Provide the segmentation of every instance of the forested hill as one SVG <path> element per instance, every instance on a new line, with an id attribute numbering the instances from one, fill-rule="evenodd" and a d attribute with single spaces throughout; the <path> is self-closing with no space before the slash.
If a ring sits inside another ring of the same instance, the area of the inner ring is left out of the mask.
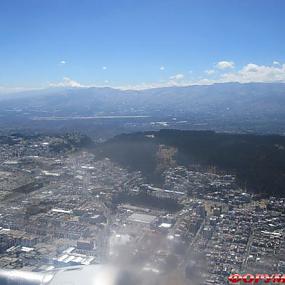
<path id="1" fill-rule="evenodd" d="M 158 155 L 162 144 L 173 149 L 173 159 L 177 164 L 188 166 L 195 164 L 199 164 L 203 166 L 214 166 L 221 170 L 225 170 L 236 174 L 240 184 L 255 192 L 271 194 L 285 197 L 285 137 L 274 135 L 265 136 L 257 135 L 250 135 L 230 134 L 200 131 L 162 130 L 158 132 L 150 132 L 120 135 L 112 139 L 101 145 L 97 146 L 96 151 L 98 155 L 106 156 L 116 161 L 125 167 L 134 170 L 141 170 L 150 182 L 159 183 L 161 180 L 158 164 L 159 162 Z"/>

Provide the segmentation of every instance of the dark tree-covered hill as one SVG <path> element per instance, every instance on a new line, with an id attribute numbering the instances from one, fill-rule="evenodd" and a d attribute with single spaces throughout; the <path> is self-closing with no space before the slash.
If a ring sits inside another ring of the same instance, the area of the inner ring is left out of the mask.
<path id="1" fill-rule="evenodd" d="M 206 167 L 210 166 L 214 166 L 221 170 L 229 171 L 236 174 L 239 182 L 243 187 L 246 186 L 249 190 L 260 193 L 273 194 L 279 196 L 285 196 L 285 136 L 269 135 L 265 136 L 259 135 L 250 135 L 230 134 L 200 131 L 162 130 L 158 132 L 150 132 L 120 135 L 112 139 L 101 145 L 97 146 L 96 151 L 98 155 L 110 157 L 125 167 L 134 170 L 141 170 L 150 182 L 157 183 L 161 181 L 160 173 L 157 170 L 158 163 L 157 154 L 160 146 L 165 145 L 176 149 L 174 157 L 177 164 L 188 166 L 195 164 L 199 164 Z"/>

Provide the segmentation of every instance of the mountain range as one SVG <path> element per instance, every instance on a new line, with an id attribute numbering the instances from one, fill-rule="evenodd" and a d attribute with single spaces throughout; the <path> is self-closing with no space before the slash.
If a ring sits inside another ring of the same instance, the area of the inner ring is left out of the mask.
<path id="1" fill-rule="evenodd" d="M 141 116 L 151 118 L 151 122 L 156 121 L 188 122 L 187 128 L 191 128 L 190 124 L 195 125 L 199 124 L 208 126 L 208 129 L 218 130 L 223 126 L 236 126 L 233 131 L 252 129 L 260 132 L 284 134 L 285 130 L 285 83 L 220 83 L 211 85 L 197 85 L 181 87 L 177 86 L 142 90 L 122 90 L 105 87 L 105 88 L 92 87 L 88 88 L 51 88 L 40 90 L 26 91 L 8 95 L 2 94 L 0 98 L 0 114 L 2 118 L 10 117 L 33 120 L 77 119 L 97 119 L 103 116 Z M 227 128 L 221 130 L 227 131 Z"/>

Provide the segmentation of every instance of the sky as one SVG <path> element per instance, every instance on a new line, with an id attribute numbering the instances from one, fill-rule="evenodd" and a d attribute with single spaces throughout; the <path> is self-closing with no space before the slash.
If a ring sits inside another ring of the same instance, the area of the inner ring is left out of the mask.
<path id="1" fill-rule="evenodd" d="M 285 82 L 285 15 L 285 0 L 0 0 L 0 90 L 16 90 L 34 88 L 43 88 L 51 86 L 105 86 L 140 89 L 145 88 L 176 85 L 209 84 L 217 82 Z"/>

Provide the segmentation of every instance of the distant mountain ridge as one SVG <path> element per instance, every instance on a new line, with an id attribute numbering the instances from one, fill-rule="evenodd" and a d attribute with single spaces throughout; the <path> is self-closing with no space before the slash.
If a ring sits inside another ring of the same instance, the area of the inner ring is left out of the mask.
<path id="1" fill-rule="evenodd" d="M 40 106 L 51 112 L 55 109 L 64 110 L 68 110 L 76 113 L 85 111 L 94 113 L 103 112 L 134 113 L 169 112 L 173 115 L 188 112 L 206 112 L 218 111 L 236 113 L 253 113 L 262 111 L 266 113 L 274 112 L 275 114 L 284 113 L 285 101 L 285 83 L 249 83 L 245 84 L 235 83 L 221 83 L 210 85 L 196 85 L 185 87 L 169 87 L 140 90 L 123 90 L 108 88 L 98 88 L 94 87 L 86 88 L 53 88 L 28 92 L 28 91 L 11 95 L 10 99 L 6 96 L 2 98 L 1 107 L 19 107 L 24 108 Z"/>
<path id="2" fill-rule="evenodd" d="M 267 131 L 274 127 L 273 132 L 285 133 L 285 109 L 285 83 L 221 83 L 210 85 L 199 85 L 183 87 L 169 87 L 140 90 L 123 90 L 108 88 L 56 88 L 13 94 L 10 98 L 4 97 L 0 98 L 0 115 L 23 115 L 27 118 L 39 117 L 106 116 L 123 116 L 127 115 L 134 116 L 150 116 L 161 120 L 171 118 L 190 121 L 193 119 L 197 122 L 219 124 L 235 124 L 239 121 L 241 126 L 247 126 L 247 124 L 264 126 Z"/>

